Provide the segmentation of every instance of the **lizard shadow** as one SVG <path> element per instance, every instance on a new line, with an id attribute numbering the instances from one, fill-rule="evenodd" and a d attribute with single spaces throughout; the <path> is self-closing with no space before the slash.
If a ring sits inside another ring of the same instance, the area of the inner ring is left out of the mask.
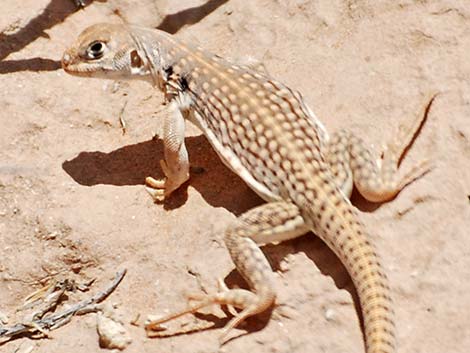
<path id="1" fill-rule="evenodd" d="M 332 278 L 337 288 L 346 290 L 350 293 L 364 339 L 365 332 L 359 297 L 351 279 L 344 266 L 333 252 L 325 243 L 311 233 L 307 233 L 306 235 L 277 245 L 267 245 L 262 247 L 263 251 L 272 267 L 273 271 L 283 272 L 280 268 L 280 264 L 287 255 L 303 252 L 318 268 L 323 275 Z M 226 343 L 251 333 L 260 331 L 266 327 L 270 321 L 275 307 L 271 308 L 259 314 L 249 317 L 237 327 L 245 331 L 232 336 L 223 343 Z M 224 310 L 227 316 L 226 318 L 220 318 L 211 314 L 207 314 L 195 313 L 194 315 L 200 319 L 210 322 L 212 326 L 205 328 L 199 328 L 181 333 L 173 333 L 167 336 L 170 337 L 199 332 L 203 330 L 223 328 L 229 321 L 232 316 L 227 310 Z M 237 270 L 233 269 L 223 280 L 229 288 L 238 288 L 249 289 L 246 282 Z"/>
<path id="2" fill-rule="evenodd" d="M 247 331 L 234 334 L 231 331 L 230 337 L 223 342 L 224 345 L 231 341 L 254 332 L 260 331 L 268 325 L 274 308 L 269 308 L 263 312 L 247 318 L 236 327 Z M 198 327 L 188 330 L 184 330 L 184 332 L 175 332 L 165 335 L 158 335 L 157 338 L 166 338 L 191 334 L 207 330 L 223 329 L 230 320 L 232 316 L 225 307 L 220 308 L 225 312 L 226 316 L 225 318 L 220 318 L 217 316 L 212 314 L 194 313 L 194 316 L 201 320 L 211 323 L 209 327 Z"/>
<path id="3" fill-rule="evenodd" d="M 191 137 L 186 137 L 185 142 L 192 164 L 190 181 L 174 193 L 164 205 L 165 209 L 178 208 L 186 202 L 188 184 L 195 188 L 212 207 L 223 207 L 234 214 L 239 215 L 264 202 L 235 174 L 224 165 L 203 135 Z M 144 185 L 145 177 L 150 175 L 157 178 L 163 176 L 159 163 L 163 156 L 163 144 L 160 138 L 122 147 L 108 153 L 100 152 L 82 152 L 73 159 L 63 162 L 62 168 L 80 185 L 91 186 L 101 184 L 122 186 L 127 185 Z M 275 272 L 280 270 L 280 264 L 287 255 L 302 252 L 317 266 L 323 275 L 331 277 L 338 288 L 347 290 L 351 294 L 355 308 L 363 330 L 363 322 L 358 295 L 350 277 L 345 268 L 335 254 L 319 238 L 309 233 L 307 235 L 275 245 L 267 245 L 262 248 Z M 261 330 L 267 325 L 271 316 L 271 310 L 248 319 L 244 325 L 248 333 Z M 234 270 L 225 277 L 225 281 L 229 287 L 247 288 L 246 283 L 235 268 Z M 373 209 L 378 207 L 363 198 L 355 191 L 352 198 L 353 204 L 361 209 Z M 213 323 L 212 329 L 223 327 L 228 321 L 212 315 L 196 314 L 197 316 Z M 244 334 L 229 339 L 234 339 Z"/>
<path id="4" fill-rule="evenodd" d="M 266 256 L 273 270 L 277 272 L 282 272 L 280 264 L 289 254 L 304 253 L 320 271 L 325 276 L 331 277 L 338 289 L 343 289 L 349 292 L 352 298 L 354 306 L 360 322 L 362 331 L 364 336 L 363 319 L 358 295 L 351 278 L 346 269 L 334 252 L 319 238 L 310 232 L 303 236 L 275 245 L 266 245 L 262 247 L 263 252 Z M 258 331 L 264 328 L 268 323 L 274 309 L 273 307 L 270 311 L 247 319 L 244 328 L 248 333 Z M 225 278 L 225 282 L 230 289 L 235 287 L 249 289 L 245 281 L 235 268 Z M 233 338 L 242 336 L 243 334 Z M 312 283 L 312 286 L 316 284 Z"/>
<path id="5" fill-rule="evenodd" d="M 203 135 L 184 138 L 189 155 L 191 165 L 190 174 L 190 181 L 174 192 L 164 204 L 164 208 L 169 210 L 181 207 L 187 200 L 187 186 L 191 184 L 212 207 L 223 207 L 237 216 L 254 207 L 261 205 L 264 201 L 259 197 L 234 173 L 225 166 Z M 163 175 L 159 162 L 163 157 L 163 144 L 160 138 L 150 140 L 122 147 L 108 153 L 98 151 L 82 152 L 72 159 L 63 162 L 62 169 L 80 185 L 91 186 L 100 184 L 121 186 L 132 185 L 145 185 L 145 179 L 148 175 L 160 179 Z M 362 211 L 370 212 L 381 206 L 366 200 L 354 190 L 352 198 L 352 203 Z"/>
<path id="6" fill-rule="evenodd" d="M 156 28 L 167 32 L 171 34 L 177 33 L 180 29 L 186 25 L 191 24 L 195 24 L 200 21 L 218 8 L 230 0 L 210 0 L 202 5 L 194 7 L 189 8 L 181 11 L 174 14 L 167 15 L 163 20 Z"/>
<path id="7" fill-rule="evenodd" d="M 159 162 L 163 157 L 163 144 L 160 138 L 122 147 L 108 153 L 96 151 L 90 152 L 82 152 L 72 159 L 62 163 L 62 169 L 80 185 L 91 186 L 100 184 L 121 186 L 128 185 L 144 185 L 147 175 L 157 178 L 164 177 Z M 170 210 L 182 206 L 187 200 L 187 188 L 188 184 L 195 188 L 212 207 L 223 207 L 236 215 L 240 214 L 251 208 L 260 205 L 263 201 L 235 174 L 228 169 L 222 162 L 203 135 L 193 137 L 186 137 L 185 142 L 192 166 L 190 172 L 191 176 L 189 182 L 176 191 L 172 195 L 163 205 L 165 209 Z"/>
<path id="8" fill-rule="evenodd" d="M 350 199 L 351 203 L 359 210 L 362 212 L 369 213 L 373 212 L 380 208 L 385 202 L 373 202 L 369 201 L 360 194 L 354 186 Z"/>
<path id="9" fill-rule="evenodd" d="M 351 279 L 344 266 L 335 254 L 328 247 L 324 242 L 313 234 L 309 232 L 304 236 L 275 245 L 266 245 L 262 247 L 263 252 L 266 256 L 273 270 L 277 272 L 282 272 L 280 264 L 289 254 L 304 253 L 318 268 L 323 276 L 331 277 L 338 289 L 343 289 L 349 292 L 352 298 L 353 304 L 360 323 L 363 336 L 364 336 L 364 330 L 363 319 L 358 295 Z M 275 306 L 259 314 L 249 317 L 237 327 L 245 331 L 236 334 L 232 334 L 225 344 L 251 333 L 260 331 L 268 325 L 272 316 Z M 228 323 L 232 315 L 225 310 L 227 317 L 223 318 L 210 314 L 194 313 L 197 318 L 210 322 L 211 326 L 207 328 L 198 328 L 180 333 L 171 333 L 168 337 L 190 334 L 206 330 L 210 330 L 222 328 Z M 249 290 L 246 282 L 237 270 L 233 269 L 229 274 L 225 276 L 224 281 L 229 288 L 241 288 Z M 312 287 L 316 284 L 312 282 Z"/>

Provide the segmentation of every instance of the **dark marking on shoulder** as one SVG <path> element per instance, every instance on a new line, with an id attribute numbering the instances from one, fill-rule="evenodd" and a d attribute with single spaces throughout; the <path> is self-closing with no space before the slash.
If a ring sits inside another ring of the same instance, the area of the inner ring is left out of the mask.
<path id="1" fill-rule="evenodd" d="M 163 71 L 165 75 L 165 80 L 169 80 L 170 76 L 173 75 L 174 69 L 173 71 L 173 66 L 171 65 L 169 65 L 165 67 L 164 66 Z"/>
<path id="2" fill-rule="evenodd" d="M 182 90 L 183 91 L 187 91 L 189 87 L 189 84 L 188 79 L 186 75 L 182 75 L 179 79 L 178 81 L 180 86 Z"/>

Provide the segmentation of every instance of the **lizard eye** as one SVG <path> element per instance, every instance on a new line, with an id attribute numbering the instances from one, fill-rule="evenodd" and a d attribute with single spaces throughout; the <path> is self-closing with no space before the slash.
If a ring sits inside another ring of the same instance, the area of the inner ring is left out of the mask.
<path id="1" fill-rule="evenodd" d="M 105 47 L 105 43 L 100 41 L 93 41 L 88 47 L 86 51 L 88 58 L 93 59 L 98 59 L 102 57 L 104 53 Z"/>

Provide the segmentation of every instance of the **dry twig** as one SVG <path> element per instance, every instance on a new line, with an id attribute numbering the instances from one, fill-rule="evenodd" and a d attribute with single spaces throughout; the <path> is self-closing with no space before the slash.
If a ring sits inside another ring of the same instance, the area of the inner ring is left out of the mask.
<path id="1" fill-rule="evenodd" d="M 7 338 L 7 340 L 0 343 L 4 343 L 13 337 L 23 334 L 33 335 L 39 332 L 47 336 L 47 331 L 50 331 L 62 326 L 69 322 L 73 316 L 97 311 L 101 309 L 96 304 L 106 299 L 116 288 L 122 280 L 126 273 L 125 269 L 116 274 L 116 276 L 112 283 L 104 290 L 87 299 L 80 302 L 61 312 L 48 316 L 49 317 L 33 320 L 28 323 L 20 323 L 13 326 L 7 327 L 0 326 L 0 339 Z"/>

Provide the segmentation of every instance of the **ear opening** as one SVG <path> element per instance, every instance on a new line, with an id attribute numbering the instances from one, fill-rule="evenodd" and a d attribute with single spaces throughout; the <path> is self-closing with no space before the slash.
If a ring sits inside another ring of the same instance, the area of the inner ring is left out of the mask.
<path id="1" fill-rule="evenodd" d="M 141 69 L 143 65 L 143 61 L 138 52 L 136 51 L 138 50 L 132 50 L 130 54 L 130 62 L 131 68 L 136 69 Z"/>

